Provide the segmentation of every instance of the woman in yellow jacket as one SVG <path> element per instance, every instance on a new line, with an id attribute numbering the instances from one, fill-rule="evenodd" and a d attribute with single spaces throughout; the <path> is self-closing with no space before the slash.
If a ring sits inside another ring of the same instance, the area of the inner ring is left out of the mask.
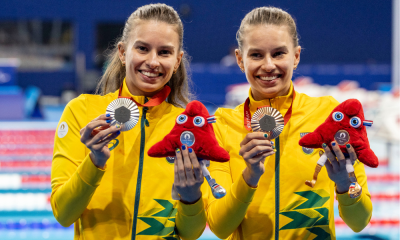
<path id="1" fill-rule="evenodd" d="M 64 227 L 75 223 L 75 239 L 196 239 L 203 233 L 206 221 L 200 189 L 203 179 L 197 159 L 193 151 L 185 147 L 177 150 L 175 168 L 173 160 L 152 158 L 147 155 L 148 149 L 163 138 L 173 127 L 177 116 L 183 111 L 180 104 L 186 104 L 189 98 L 188 77 L 186 72 L 187 62 L 183 47 L 183 28 L 181 20 L 174 9 L 164 4 L 151 4 L 139 8 L 128 18 L 121 37 L 110 56 L 110 63 L 99 85 L 98 89 L 101 95 L 80 95 L 66 106 L 56 132 L 52 168 L 52 186 L 51 203 L 55 217 Z M 110 125 L 111 117 L 105 114 L 108 104 L 120 97 L 133 98 L 139 105 L 139 121 L 133 129 L 121 133 L 118 127 Z M 182 200 L 174 201 L 171 197 L 171 189 L 175 178 L 176 189 Z M 154 104 L 155 95 L 161 93 L 166 94 L 168 86 L 172 92 Z M 147 101 L 152 102 L 150 106 L 143 106 Z M 185 173 L 184 167 L 191 170 Z"/>
<path id="2" fill-rule="evenodd" d="M 340 217 L 355 231 L 361 231 L 369 222 L 372 211 L 372 207 L 363 164 L 357 162 L 354 167 L 357 179 L 362 188 L 362 193 L 357 199 L 350 198 L 347 192 L 351 183 L 345 167 L 345 160 L 336 143 L 332 141 L 331 146 L 321 146 L 327 153 L 329 158 L 313 189 L 303 184 L 313 176 L 316 163 L 319 158 L 318 151 L 301 147 L 298 143 L 301 137 L 317 128 L 339 103 L 331 97 L 312 97 L 296 92 L 291 81 L 293 71 L 299 65 L 301 48 L 299 44 L 295 22 L 289 14 L 281 9 L 270 7 L 261 7 L 253 10 L 245 16 L 237 33 L 238 48 L 236 52 L 237 62 L 251 86 L 248 100 L 234 109 L 219 108 L 215 114 L 218 120 L 214 127 L 219 143 L 230 153 L 231 159 L 228 163 L 211 163 L 209 170 L 218 183 L 228 189 L 227 195 L 222 200 L 216 200 L 210 193 L 207 202 L 207 217 L 210 228 L 219 238 L 238 239 L 302 239 L 306 240 L 317 239 L 335 239 L 334 214 L 334 191 L 339 204 Z M 246 124 L 257 109 L 267 105 L 277 109 L 288 120 L 280 136 L 271 142 L 260 132 L 252 132 Z M 352 147 L 347 144 L 347 149 L 353 161 L 357 158 Z M 332 151 L 336 154 L 337 159 L 333 157 Z"/>

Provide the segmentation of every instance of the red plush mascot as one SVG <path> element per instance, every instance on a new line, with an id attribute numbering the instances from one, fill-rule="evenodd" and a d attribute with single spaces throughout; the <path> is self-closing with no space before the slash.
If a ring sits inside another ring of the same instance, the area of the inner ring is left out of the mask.
<path id="1" fill-rule="evenodd" d="M 218 144 L 211 124 L 216 122 L 215 116 L 210 116 L 205 106 L 200 101 L 192 101 L 187 106 L 185 111 L 177 117 L 175 125 L 171 132 L 165 136 L 163 140 L 157 143 L 148 150 L 148 155 L 152 157 L 175 157 L 175 149 L 179 148 L 184 144 L 193 149 L 198 158 L 221 162 L 229 161 L 230 157 L 228 153 Z M 203 159 L 200 163 L 203 171 L 203 174 L 207 180 L 216 198 L 222 198 L 226 193 L 226 191 L 212 179 L 206 167 L 206 163 Z M 176 199 L 176 193 L 173 192 L 174 199 Z"/>
<path id="2" fill-rule="evenodd" d="M 325 122 L 318 127 L 315 131 L 306 135 L 300 139 L 299 144 L 304 147 L 313 148 L 320 148 L 323 143 L 329 145 L 332 141 L 336 140 L 342 152 L 347 156 L 346 144 L 352 145 L 357 155 L 359 161 L 370 167 L 377 167 L 379 163 L 378 159 L 370 147 L 365 126 L 372 126 L 372 121 L 365 120 L 362 105 L 357 99 L 349 99 L 340 104 L 333 110 L 331 115 L 327 118 Z M 328 158 L 323 153 L 318 161 L 313 181 L 306 181 L 306 184 L 311 187 L 315 186 L 316 179 L 320 170 Z M 354 175 L 353 163 L 351 163 L 350 159 L 346 159 L 346 168 L 350 175 L 350 176 Z M 350 187 L 352 188 L 356 187 L 356 182 Z"/>

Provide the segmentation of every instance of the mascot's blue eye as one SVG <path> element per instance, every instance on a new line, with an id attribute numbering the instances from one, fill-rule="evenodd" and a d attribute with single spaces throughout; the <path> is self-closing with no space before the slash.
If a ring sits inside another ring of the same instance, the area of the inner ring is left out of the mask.
<path id="1" fill-rule="evenodd" d="M 202 127 L 205 123 L 205 121 L 203 117 L 199 116 L 195 117 L 193 121 L 194 125 L 198 127 Z"/>
<path id="2" fill-rule="evenodd" d="M 335 112 L 332 114 L 333 120 L 338 122 L 342 120 L 344 116 L 343 113 L 339 112 Z"/>
<path id="3" fill-rule="evenodd" d="M 353 128 L 357 128 L 361 126 L 362 122 L 360 118 L 356 117 L 352 117 L 350 120 L 350 124 Z"/>
<path id="4" fill-rule="evenodd" d="M 186 115 L 182 114 L 178 116 L 176 120 L 176 121 L 178 124 L 182 124 L 186 122 L 188 118 Z"/>

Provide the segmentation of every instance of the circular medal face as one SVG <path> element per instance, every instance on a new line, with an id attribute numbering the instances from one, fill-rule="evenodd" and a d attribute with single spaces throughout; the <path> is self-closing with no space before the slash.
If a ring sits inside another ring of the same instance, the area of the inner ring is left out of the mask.
<path id="1" fill-rule="evenodd" d="M 284 123 L 284 119 L 280 112 L 276 109 L 271 107 L 264 107 L 257 110 L 252 117 L 251 121 L 251 125 L 253 132 L 263 132 L 268 133 L 268 139 L 274 139 L 279 136 L 282 131 L 283 131 Z"/>
<path id="2" fill-rule="evenodd" d="M 193 133 L 189 131 L 185 131 L 181 134 L 180 139 L 180 140 L 182 144 L 186 144 L 188 147 L 192 146 L 195 142 L 195 137 Z"/>
<path id="3" fill-rule="evenodd" d="M 111 122 L 110 125 L 113 126 L 119 125 L 120 127 L 120 131 L 127 131 L 133 128 L 137 123 L 139 119 L 139 110 L 135 102 L 127 98 L 118 98 L 110 103 L 107 108 L 106 113 L 106 114 L 110 114 L 111 118 Z"/>
<path id="4" fill-rule="evenodd" d="M 344 145 L 348 143 L 350 139 L 350 136 L 348 132 L 344 130 L 340 130 L 335 134 L 334 138 L 339 145 Z"/>

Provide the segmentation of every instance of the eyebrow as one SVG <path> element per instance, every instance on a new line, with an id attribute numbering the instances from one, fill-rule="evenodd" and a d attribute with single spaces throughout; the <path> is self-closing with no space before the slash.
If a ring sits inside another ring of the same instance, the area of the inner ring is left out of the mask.
<path id="1" fill-rule="evenodd" d="M 288 48 L 285 46 L 281 46 L 276 48 L 275 47 L 274 51 L 281 50 L 288 51 Z"/>
<path id="2" fill-rule="evenodd" d="M 134 45 L 134 46 L 139 45 L 143 45 L 147 46 L 151 45 L 147 43 L 139 40 L 135 42 Z M 176 48 L 172 45 L 166 45 L 159 47 L 165 49 L 170 49 L 174 50 Z"/>
<path id="3" fill-rule="evenodd" d="M 279 46 L 281 47 L 274 48 L 273 51 L 284 50 L 284 51 L 288 51 L 288 48 L 285 46 Z M 249 52 L 256 51 L 264 51 L 263 49 L 255 48 L 251 48 L 247 51 Z"/>

